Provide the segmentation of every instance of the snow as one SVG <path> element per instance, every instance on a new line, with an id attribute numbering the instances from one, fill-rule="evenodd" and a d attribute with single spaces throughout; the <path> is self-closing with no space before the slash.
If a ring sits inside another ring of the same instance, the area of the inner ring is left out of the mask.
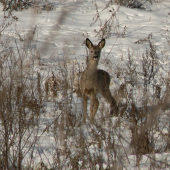
<path id="1" fill-rule="evenodd" d="M 110 5 L 109 8 L 105 8 L 107 1 L 101 0 L 95 1 L 91 0 L 77 1 L 76 0 L 58 1 L 48 0 L 54 5 L 54 9 L 50 11 L 46 10 L 41 10 L 40 6 L 21 11 L 14 11 L 12 16 L 16 16 L 18 20 L 14 22 L 1 33 L 3 38 L 5 36 L 19 40 L 18 32 L 23 40 L 36 28 L 36 34 L 33 40 L 32 44 L 41 57 L 40 65 L 38 59 L 34 66 L 34 72 L 39 72 L 44 78 L 42 85 L 43 87 L 47 78 L 52 71 L 57 75 L 66 74 L 62 77 L 68 78 L 72 83 L 71 75 L 74 71 L 79 69 L 79 64 L 82 71 L 85 67 L 85 62 L 87 53 L 85 49 L 84 41 L 87 36 L 91 41 L 97 44 L 100 38 L 95 31 L 99 31 L 101 27 L 112 15 L 115 11 L 114 21 L 111 31 L 106 40 L 106 44 L 102 52 L 102 56 L 98 67 L 109 72 L 112 78 L 111 89 L 114 95 L 125 79 L 129 79 L 123 75 L 117 78 L 117 68 L 126 68 L 128 61 L 128 53 L 131 52 L 134 63 L 142 68 L 141 64 L 142 56 L 148 46 L 147 38 L 150 33 L 151 40 L 156 47 L 160 67 L 157 72 L 159 73 L 154 81 L 162 86 L 164 92 L 166 88 L 159 79 L 163 75 L 168 76 L 169 72 L 169 46 L 166 37 L 169 33 L 169 22 L 170 2 L 165 0 L 157 3 L 155 1 L 152 5 L 148 3 L 145 10 L 128 8 L 123 6 L 114 5 Z M 102 135 L 100 130 L 101 126 L 105 132 L 105 139 L 112 133 L 111 136 L 116 143 L 115 144 L 122 159 L 123 169 L 147 169 L 151 167 L 153 160 L 157 160 L 156 167 L 164 169 L 168 169 L 168 163 L 170 160 L 170 152 L 144 154 L 141 158 L 139 165 L 137 166 L 137 159 L 130 146 L 131 137 L 130 122 L 124 118 L 120 119 L 115 117 L 106 117 L 104 123 L 101 123 L 102 115 L 97 113 L 95 118 L 98 125 L 91 125 L 88 118 L 86 125 L 82 125 L 81 118 L 77 123 L 75 120 L 75 127 L 71 127 L 70 131 L 67 137 L 64 131 L 57 127 L 63 121 L 60 116 L 62 111 L 57 107 L 65 105 L 68 100 L 73 100 L 72 112 L 82 115 L 82 99 L 73 93 L 74 89 L 72 89 L 66 93 L 59 91 L 56 98 L 52 96 L 44 99 L 45 110 L 42 113 L 40 120 L 38 135 L 39 140 L 37 142 L 33 158 L 30 151 L 25 155 L 24 162 L 29 162 L 30 158 L 34 160 L 32 164 L 36 167 L 43 161 L 49 167 L 55 164 L 54 154 L 58 150 L 64 150 L 66 142 L 72 153 L 68 156 L 75 159 L 79 154 L 81 150 L 74 141 L 81 134 L 83 139 L 88 141 L 89 153 L 96 155 L 102 156 L 103 160 L 103 169 L 107 168 L 107 161 L 116 157 L 115 153 L 113 153 L 113 158 L 108 158 L 107 143 L 104 139 L 98 143 L 95 143 L 95 135 Z M 160 113 L 159 127 L 161 132 L 166 138 L 169 132 L 169 111 L 163 115 Z M 141 92 L 140 86 L 137 91 L 129 84 L 128 91 L 138 98 L 137 101 L 140 107 L 142 99 L 139 97 Z M 158 148 L 167 143 L 159 137 L 160 133 L 155 130 L 154 136 L 158 138 L 156 144 Z M 58 155 L 63 162 L 63 170 L 71 166 L 65 155 Z M 103 108 L 107 110 L 108 106 L 103 98 L 99 96 L 101 103 L 98 112 L 101 113 Z M 0 4 L 0 20 L 3 20 L 4 14 L 2 4 Z M 94 22 L 96 18 L 96 3 L 100 16 L 100 21 Z M 83 161 L 79 160 L 78 165 L 83 166 Z M 69 75 L 64 70 L 66 64 Z M 54 120 L 60 120 L 56 125 Z M 149 94 L 153 95 L 150 88 Z M 57 133 L 56 138 L 52 135 Z M 144 43 L 134 43 L 139 41 Z M 115 125 L 115 130 L 111 125 Z M 60 132 L 55 132 L 55 130 L 60 130 Z M 124 137 L 119 139 L 120 135 Z M 98 163 L 97 170 L 100 166 Z M 143 81 L 141 78 L 139 81 Z"/>

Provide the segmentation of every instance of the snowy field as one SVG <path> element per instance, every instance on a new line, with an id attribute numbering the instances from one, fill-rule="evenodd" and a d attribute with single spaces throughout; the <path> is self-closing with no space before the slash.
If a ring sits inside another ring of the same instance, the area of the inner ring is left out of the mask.
<path id="1" fill-rule="evenodd" d="M 24 10 L 3 11 L 4 6 L 0 2 L 0 44 L 1 48 L 0 65 L 0 165 L 2 169 L 130 169 L 170 169 L 170 144 L 169 140 L 170 132 L 169 98 L 170 64 L 170 0 L 164 0 L 142 1 L 142 8 L 132 8 L 122 5 L 116 4 L 109 0 L 65 0 L 50 0 L 39 2 Z M 120 107 L 119 117 L 109 117 L 109 106 L 102 96 L 98 95 L 100 105 L 93 124 L 90 123 L 89 113 L 90 100 L 88 104 L 87 124 L 83 124 L 82 120 L 83 114 L 82 99 L 79 93 L 79 80 L 81 73 L 86 67 L 87 48 L 84 43 L 87 36 L 95 45 L 103 38 L 107 39 L 98 67 L 108 72 L 112 78 L 110 89 Z"/>

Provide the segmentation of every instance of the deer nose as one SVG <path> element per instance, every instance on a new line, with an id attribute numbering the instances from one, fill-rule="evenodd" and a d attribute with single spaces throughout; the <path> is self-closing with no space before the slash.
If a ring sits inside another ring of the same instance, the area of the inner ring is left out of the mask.
<path id="1" fill-rule="evenodd" d="M 98 51 L 96 51 L 93 53 L 97 56 L 98 55 Z"/>

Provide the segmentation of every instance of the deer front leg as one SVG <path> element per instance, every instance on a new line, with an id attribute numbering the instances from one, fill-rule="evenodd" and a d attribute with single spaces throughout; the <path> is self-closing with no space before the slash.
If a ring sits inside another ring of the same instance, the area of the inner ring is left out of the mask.
<path id="1" fill-rule="evenodd" d="M 83 123 L 86 123 L 86 119 L 87 109 L 87 101 L 88 97 L 87 96 L 83 96 L 83 106 L 84 104 L 83 111 Z"/>
<path id="2" fill-rule="evenodd" d="M 98 110 L 99 102 L 96 96 L 97 95 L 93 95 L 91 96 L 91 100 L 90 113 L 90 122 L 93 123 L 94 122 L 94 118 L 97 111 Z"/>

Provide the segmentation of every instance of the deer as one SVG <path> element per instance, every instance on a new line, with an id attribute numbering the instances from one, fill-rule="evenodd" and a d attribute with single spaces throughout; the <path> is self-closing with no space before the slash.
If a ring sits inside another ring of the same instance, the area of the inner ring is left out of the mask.
<path id="1" fill-rule="evenodd" d="M 85 42 L 86 47 L 88 48 L 89 54 L 87 60 L 87 67 L 84 72 L 83 71 L 80 80 L 80 91 L 82 95 L 83 99 L 83 123 L 86 123 L 87 105 L 87 101 L 89 97 L 90 99 L 90 122 L 92 123 L 94 122 L 94 118 L 99 106 L 99 101 L 96 95 L 99 93 L 100 94 L 105 98 L 110 105 L 111 109 L 110 108 L 110 113 L 111 115 L 115 114 L 117 117 L 118 113 L 118 108 L 117 103 L 114 97 L 113 97 L 109 88 L 111 79 L 109 73 L 103 70 L 97 68 L 100 59 L 101 51 L 105 45 L 105 39 L 103 39 L 97 44 L 99 45 L 95 45 L 87 38 Z"/>

